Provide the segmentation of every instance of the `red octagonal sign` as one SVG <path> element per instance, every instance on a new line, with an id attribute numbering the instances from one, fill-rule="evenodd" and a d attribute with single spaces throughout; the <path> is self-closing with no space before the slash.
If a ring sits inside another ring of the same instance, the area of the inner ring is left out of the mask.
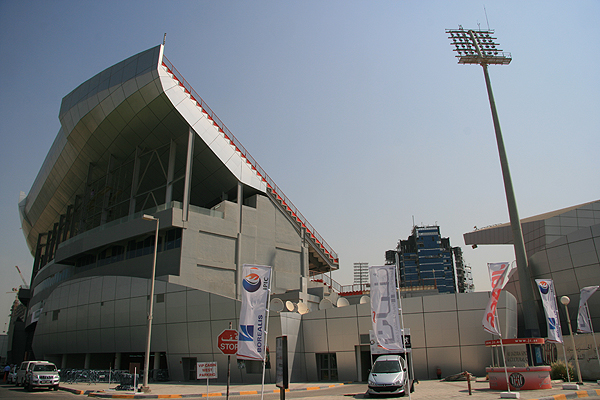
<path id="1" fill-rule="evenodd" d="M 220 351 L 224 354 L 228 355 L 232 355 L 237 353 L 237 348 L 238 340 L 237 342 L 238 335 L 238 331 L 231 329 L 224 329 L 218 336 L 218 347 Z"/>

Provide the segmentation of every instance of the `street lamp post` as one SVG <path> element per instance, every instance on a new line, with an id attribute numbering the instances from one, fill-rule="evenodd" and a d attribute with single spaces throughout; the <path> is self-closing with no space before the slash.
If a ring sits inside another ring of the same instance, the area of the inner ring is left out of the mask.
<path id="1" fill-rule="evenodd" d="M 159 226 L 159 219 L 151 215 L 143 214 L 142 219 L 150 221 L 156 221 L 155 243 L 154 250 L 153 263 L 151 277 L 150 302 L 149 308 L 147 330 L 147 336 L 144 367 L 144 373 L 142 391 L 146 392 L 150 392 L 150 388 L 148 385 L 148 381 L 150 357 L 151 332 L 152 328 L 153 311 L 154 293 L 155 285 L 156 263 L 158 242 Z"/>
<path id="2" fill-rule="evenodd" d="M 520 221 L 506 154 L 504 144 L 487 66 L 491 64 L 502 65 L 508 65 L 512 59 L 511 54 L 501 50 L 495 41 L 494 30 L 465 30 L 461 27 L 457 30 L 446 30 L 455 48 L 459 64 L 478 64 L 482 66 L 494 125 L 506 196 L 513 238 L 523 309 L 526 333 L 529 337 L 539 337 L 540 335 L 531 279 Z"/>
<path id="3" fill-rule="evenodd" d="M 582 379 L 576 348 L 575 343 L 574 337 L 571 325 L 570 317 L 568 307 L 569 302 L 570 304 L 570 298 L 567 296 L 562 296 L 560 300 L 563 305 L 565 306 L 565 310 L 570 334 L 572 342 L 573 349 L 578 375 L 578 384 L 583 384 Z M 565 359 L 565 364 L 568 364 L 568 360 Z M 568 372 L 568 367 L 567 370 Z"/>

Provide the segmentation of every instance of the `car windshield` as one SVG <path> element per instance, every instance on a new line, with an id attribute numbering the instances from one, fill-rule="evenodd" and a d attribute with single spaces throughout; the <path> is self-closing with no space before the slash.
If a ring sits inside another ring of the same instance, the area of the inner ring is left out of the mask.
<path id="1" fill-rule="evenodd" d="M 33 369 L 35 371 L 56 371 L 56 366 L 51 364 L 43 364 L 41 365 L 35 365 Z"/>
<path id="2" fill-rule="evenodd" d="M 401 367 L 399 361 L 395 360 L 384 360 L 380 361 L 376 361 L 373 367 L 372 372 L 377 373 L 396 373 L 401 371 Z"/>

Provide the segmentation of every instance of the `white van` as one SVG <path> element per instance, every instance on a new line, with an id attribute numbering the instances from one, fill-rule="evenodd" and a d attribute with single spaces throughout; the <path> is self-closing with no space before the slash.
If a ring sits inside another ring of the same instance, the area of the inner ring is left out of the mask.
<path id="1" fill-rule="evenodd" d="M 17 371 L 17 375 L 16 386 L 23 385 L 24 389 L 28 391 L 38 387 L 47 387 L 58 391 L 60 379 L 56 365 L 47 361 L 24 361 Z"/>
<path id="2" fill-rule="evenodd" d="M 368 379 L 368 388 L 367 393 L 369 396 L 378 395 L 390 395 L 394 394 L 405 395 L 409 390 L 413 391 L 413 380 L 409 376 L 405 360 L 401 356 L 395 355 L 384 355 L 378 357 L 373 366 Z"/>

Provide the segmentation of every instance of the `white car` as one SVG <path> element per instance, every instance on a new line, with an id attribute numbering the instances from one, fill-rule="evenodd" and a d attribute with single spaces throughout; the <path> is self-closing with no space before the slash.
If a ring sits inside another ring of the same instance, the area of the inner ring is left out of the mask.
<path id="1" fill-rule="evenodd" d="M 413 391 L 412 380 L 409 376 L 405 361 L 401 356 L 395 355 L 385 355 L 377 358 L 369 375 L 368 382 L 368 388 L 367 393 L 369 396 L 378 395 L 390 395 L 394 394 L 405 395 L 409 390 Z"/>
<path id="2" fill-rule="evenodd" d="M 11 367 L 11 369 L 8 374 L 7 381 L 8 384 L 16 384 L 17 368 L 19 366 L 15 365 Z"/>
<path id="3" fill-rule="evenodd" d="M 24 361 L 17 372 L 17 379 L 16 386 L 23 385 L 25 390 L 30 391 L 34 388 L 39 388 L 44 387 L 58 390 L 60 380 L 59 373 L 55 365 L 55 364 L 45 361 Z"/>

